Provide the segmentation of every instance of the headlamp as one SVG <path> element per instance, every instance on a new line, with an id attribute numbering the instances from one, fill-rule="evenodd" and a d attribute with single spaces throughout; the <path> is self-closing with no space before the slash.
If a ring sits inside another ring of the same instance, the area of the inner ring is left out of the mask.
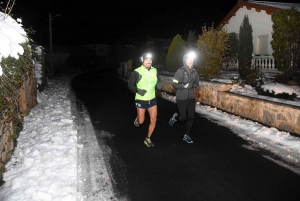
<path id="1" fill-rule="evenodd" d="M 143 53 L 145 54 L 142 54 L 141 59 L 142 63 L 145 59 L 152 59 L 152 54 L 148 53 Z"/>
<path id="2" fill-rule="evenodd" d="M 146 59 L 151 59 L 152 57 L 152 55 L 151 54 L 147 54 L 145 58 Z"/>
<path id="3" fill-rule="evenodd" d="M 187 58 L 192 59 L 194 59 L 196 56 L 197 55 L 193 52 L 191 52 L 187 54 Z"/>

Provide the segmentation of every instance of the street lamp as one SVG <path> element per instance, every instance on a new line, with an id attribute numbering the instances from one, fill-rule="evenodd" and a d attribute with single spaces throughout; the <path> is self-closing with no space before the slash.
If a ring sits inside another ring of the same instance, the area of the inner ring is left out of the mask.
<path id="1" fill-rule="evenodd" d="M 49 29 L 50 45 L 50 77 L 53 76 L 54 72 L 53 65 L 53 54 L 52 39 L 52 17 L 58 17 L 62 15 L 61 14 L 57 14 L 53 16 L 52 16 L 50 12 L 49 15 Z"/>

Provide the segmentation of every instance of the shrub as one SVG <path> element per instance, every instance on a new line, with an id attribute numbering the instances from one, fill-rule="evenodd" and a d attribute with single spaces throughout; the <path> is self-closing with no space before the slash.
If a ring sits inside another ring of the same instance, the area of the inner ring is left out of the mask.
<path id="1" fill-rule="evenodd" d="M 282 93 L 274 94 L 276 93 L 272 90 L 271 92 L 268 90 L 265 91 L 261 86 L 256 86 L 255 89 L 259 95 L 263 95 L 271 97 L 283 99 L 287 100 L 291 100 L 294 101 L 297 96 L 298 95 L 294 93 L 291 95 L 289 94 L 284 92 Z"/>
<path id="2" fill-rule="evenodd" d="M 183 39 L 181 35 L 177 34 L 173 39 L 168 51 L 166 59 L 166 67 L 167 71 L 174 72 L 183 65 L 183 57 L 187 48 Z"/>
<path id="3" fill-rule="evenodd" d="M 220 30 L 214 29 L 214 26 L 208 27 L 207 28 L 206 25 L 202 28 L 202 34 L 199 38 L 197 42 L 199 53 L 201 56 L 201 60 L 199 66 L 199 73 L 208 78 L 217 77 L 219 77 L 222 69 L 224 60 L 225 52 L 228 48 L 227 45 L 228 39 L 229 41 L 229 36 L 224 30 Z"/>

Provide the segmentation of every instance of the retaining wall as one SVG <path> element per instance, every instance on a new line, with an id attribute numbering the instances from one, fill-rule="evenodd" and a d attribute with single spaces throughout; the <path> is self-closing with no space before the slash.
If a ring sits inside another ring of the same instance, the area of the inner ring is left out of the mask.
<path id="1" fill-rule="evenodd" d="M 251 97 L 244 95 L 235 94 L 230 92 L 232 85 L 233 84 L 210 81 L 200 81 L 199 83 L 201 87 L 201 92 L 199 93 L 195 91 L 197 101 L 204 104 L 214 107 L 223 111 L 255 121 L 271 127 L 274 127 L 280 130 L 289 132 L 297 134 L 300 134 L 300 107 L 283 103 L 266 100 L 263 99 L 263 96 Z M 175 94 L 176 93 L 176 89 L 172 87 L 171 83 L 172 77 L 160 75 L 160 79 L 162 80 L 162 91 L 163 91 Z M 271 99 L 276 100 L 276 97 Z"/>

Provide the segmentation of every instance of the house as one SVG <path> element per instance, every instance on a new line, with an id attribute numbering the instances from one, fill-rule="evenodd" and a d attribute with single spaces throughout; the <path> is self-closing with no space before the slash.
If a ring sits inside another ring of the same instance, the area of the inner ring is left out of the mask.
<path id="1" fill-rule="evenodd" d="M 156 68 L 160 70 L 164 69 L 164 66 L 165 62 L 169 47 L 172 42 L 172 39 L 168 38 L 160 38 L 147 36 L 147 40 L 146 42 L 145 49 L 147 49 L 147 51 L 150 51 L 156 54 L 156 56 L 154 64 Z"/>
<path id="2" fill-rule="evenodd" d="M 249 21 L 252 26 L 253 31 L 252 36 L 253 34 L 254 56 L 260 56 L 255 58 L 260 59 L 265 58 L 269 59 L 273 59 L 272 55 L 273 51 L 271 46 L 272 36 L 272 27 L 273 23 L 271 17 L 272 13 L 278 10 L 285 9 L 289 9 L 293 7 L 299 11 L 300 11 L 300 4 L 296 3 L 267 2 L 267 1 L 242 0 L 238 0 L 236 4 L 220 23 L 219 26 L 223 28 L 228 33 L 233 33 L 231 32 L 239 33 L 239 29 L 245 15 L 248 15 Z M 274 67 L 274 59 L 272 63 L 268 62 L 267 63 Z"/>
<path id="3" fill-rule="evenodd" d="M 151 49 L 151 48 L 155 49 L 156 53 L 160 55 L 166 56 L 170 45 L 172 41 L 172 39 L 168 38 L 160 38 L 148 36 L 147 37 L 146 47 Z"/>
<path id="4" fill-rule="evenodd" d="M 50 46 L 47 44 L 43 44 L 45 45 L 41 45 L 45 48 L 45 64 L 48 68 L 49 72 L 51 67 L 51 62 L 53 62 L 53 69 L 52 69 L 54 74 L 58 73 L 66 69 L 66 60 L 69 58 L 70 54 L 70 48 L 69 46 L 57 45 L 53 45 L 52 53 L 52 57 L 51 58 Z"/>
<path id="5" fill-rule="evenodd" d="M 95 51 L 94 52 L 96 59 L 96 66 L 99 67 L 112 67 L 113 65 L 113 48 L 111 45 L 105 44 L 86 44 L 88 45 L 84 45 L 87 47 L 93 51 Z"/>
<path id="6" fill-rule="evenodd" d="M 132 67 L 135 68 L 139 66 L 140 66 L 140 55 L 145 52 L 150 52 L 153 54 L 154 60 L 153 64 L 157 69 L 161 69 L 164 68 L 165 59 L 168 51 L 168 49 L 172 41 L 172 39 L 166 38 L 160 38 L 154 37 L 147 35 L 146 37 L 135 43 L 115 44 L 114 48 L 115 56 L 115 60 L 117 60 L 122 65 L 123 62 L 127 62 L 128 61 L 132 62 Z"/>

